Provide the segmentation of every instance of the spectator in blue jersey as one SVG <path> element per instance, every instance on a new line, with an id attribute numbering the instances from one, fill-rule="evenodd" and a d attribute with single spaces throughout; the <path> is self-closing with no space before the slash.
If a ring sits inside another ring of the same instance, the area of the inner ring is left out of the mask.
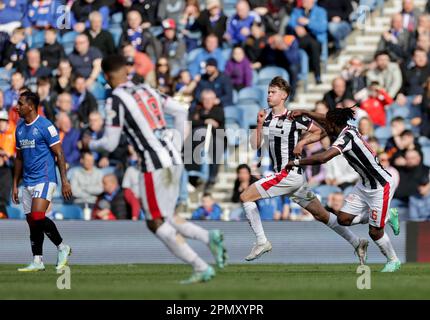
<path id="1" fill-rule="evenodd" d="M 5 32 L 10 34 L 18 27 L 28 25 L 27 14 L 27 6 L 28 8 L 27 0 L 2 0 L 0 3 L 0 32 Z"/>
<path id="2" fill-rule="evenodd" d="M 196 102 L 200 97 L 202 91 L 206 89 L 210 89 L 214 91 L 216 95 L 217 100 L 216 104 L 220 104 L 223 106 L 233 105 L 233 89 L 232 84 L 230 78 L 218 69 L 218 65 L 217 61 L 213 58 L 209 58 L 206 62 L 206 72 L 201 78 L 196 88 L 195 92 L 195 96 Z"/>
<path id="3" fill-rule="evenodd" d="M 204 45 L 204 50 L 197 55 L 193 61 L 189 64 L 189 70 L 193 78 L 199 74 L 203 74 L 205 70 L 205 64 L 208 59 L 211 58 L 215 59 L 217 62 L 218 70 L 224 71 L 226 63 L 222 53 L 222 49 L 219 46 L 218 37 L 214 34 L 210 34 L 205 38 Z"/>
<path id="4" fill-rule="evenodd" d="M 25 84 L 32 92 L 36 92 L 37 88 L 37 79 L 41 77 L 50 77 L 52 72 L 49 68 L 42 65 L 40 50 L 36 49 L 31 49 L 26 53 L 26 58 L 21 64 L 19 68 L 22 72 L 26 80 Z"/>
<path id="5" fill-rule="evenodd" d="M 80 157 L 80 152 L 77 145 L 80 138 L 80 131 L 72 127 L 72 123 L 70 118 L 67 113 L 63 112 L 59 112 L 56 117 L 56 125 L 59 131 L 62 144 L 64 152 L 64 156 L 67 163 L 70 167 L 79 165 Z"/>
<path id="6" fill-rule="evenodd" d="M 86 80 L 86 84 L 87 88 L 91 88 L 91 87 L 96 80 L 99 75 L 101 71 L 101 66 L 102 54 L 99 49 L 90 46 L 88 36 L 84 34 L 81 34 L 76 37 L 75 42 L 75 47 L 74 51 L 70 54 L 69 59 L 74 72 L 76 74 L 82 75 Z"/>
<path id="7" fill-rule="evenodd" d="M 220 206 L 216 203 L 215 202 L 210 193 L 204 193 L 202 199 L 202 203 L 200 207 L 195 210 L 192 214 L 192 220 L 221 220 L 222 212 L 222 210 Z"/>
<path id="8" fill-rule="evenodd" d="M 65 14 L 58 9 L 61 5 L 60 0 L 34 0 L 28 5 L 27 18 L 28 18 L 24 25 L 25 27 L 29 27 L 38 29 L 42 29 L 50 27 L 57 28 L 57 23 L 62 14 Z"/>
<path id="9" fill-rule="evenodd" d="M 229 22 L 227 28 L 226 37 L 228 41 L 234 45 L 238 44 L 242 44 L 251 33 L 251 27 L 254 22 L 261 22 L 261 19 L 255 11 L 251 11 L 248 1 L 244 0 L 239 0 L 236 5 L 236 13 Z"/>
<path id="10" fill-rule="evenodd" d="M 301 48 L 306 51 L 310 59 L 310 68 L 314 71 L 316 82 L 321 83 L 320 59 L 321 45 L 322 44 L 327 42 L 327 37 L 328 19 L 326 10 L 315 4 L 315 0 L 303 0 L 302 8 L 296 8 L 292 11 L 290 19 L 288 24 L 287 31 L 297 36 L 299 41 L 300 47 Z"/>
<path id="11" fill-rule="evenodd" d="M 12 74 L 11 79 L 11 88 L 7 89 L 4 93 L 4 107 L 7 110 L 16 105 L 18 101 L 20 90 L 24 87 L 25 79 L 22 73 L 18 71 L 17 71 Z"/>
<path id="12" fill-rule="evenodd" d="M 89 16 L 91 12 L 98 11 L 102 16 L 103 25 L 102 23 L 102 29 L 107 29 L 109 25 L 109 9 L 102 0 L 78 0 L 73 3 L 71 10 L 71 22 L 73 29 L 77 32 L 82 33 L 86 29 L 90 27 Z"/>
<path id="13" fill-rule="evenodd" d="M 11 70 L 12 68 L 16 68 L 21 61 L 25 58 L 25 54 L 28 48 L 28 45 L 25 39 L 25 29 L 20 27 L 13 30 L 11 37 L 7 40 L 5 42 L 3 50 L 1 54 L 2 60 L 2 64 L 7 70 Z"/>
<path id="14" fill-rule="evenodd" d="M 65 56 L 64 48 L 57 40 L 57 30 L 53 28 L 50 28 L 45 31 L 45 42 L 42 48 L 40 48 L 40 52 L 43 65 L 53 70 L 57 68 L 59 64 L 60 60 L 62 60 Z"/>

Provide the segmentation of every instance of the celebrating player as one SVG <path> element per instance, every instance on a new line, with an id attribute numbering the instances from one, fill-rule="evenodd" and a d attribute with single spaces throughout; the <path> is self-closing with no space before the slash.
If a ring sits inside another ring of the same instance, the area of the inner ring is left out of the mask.
<path id="1" fill-rule="evenodd" d="M 355 127 L 348 125 L 348 121 L 354 119 L 354 111 L 348 108 L 330 110 L 326 116 L 313 112 L 301 111 L 294 111 L 291 115 L 292 119 L 307 116 L 320 123 L 326 128 L 328 134 L 338 138 L 327 151 L 299 160 L 290 160 L 285 169 L 292 170 L 298 166 L 303 165 L 323 164 L 342 153 L 350 165 L 361 176 L 361 181 L 356 184 L 353 190 L 347 197 L 344 205 L 338 214 L 338 222 L 342 225 L 349 226 L 361 223 L 369 223 L 369 235 L 379 248 L 388 261 L 381 272 L 394 272 L 400 269 L 401 263 L 396 254 L 388 236 L 384 231 L 385 224 L 388 220 L 395 234 L 399 234 L 399 224 L 397 210 L 389 210 L 390 203 L 395 191 L 391 175 L 380 165 L 378 157 L 366 142 Z"/>
<path id="2" fill-rule="evenodd" d="M 247 188 L 240 196 L 246 215 L 257 238 L 257 242 L 245 259 L 249 261 L 254 260 L 272 249 L 272 245 L 266 238 L 257 206 L 255 201 L 264 198 L 269 198 L 282 195 L 288 195 L 294 201 L 307 210 L 319 221 L 325 224 L 349 242 L 355 249 L 362 265 L 366 259 L 368 240 L 360 239 L 347 228 L 338 224 L 336 215 L 325 210 L 312 191 L 308 189 L 303 170 L 297 167 L 287 172 L 284 168 L 288 161 L 300 155 L 305 145 L 318 141 L 325 136 L 325 132 L 309 118 L 303 117 L 292 120 L 288 119 L 289 112 L 284 105 L 291 91 L 287 81 L 280 77 L 275 77 L 269 85 L 267 102 L 272 111 L 267 113 L 263 110 L 258 113 L 257 129 L 251 140 L 253 147 L 258 149 L 262 147 L 263 141 L 268 148 L 269 154 L 276 174 L 259 180 Z M 310 133 L 299 142 L 302 130 Z"/>
<path id="3" fill-rule="evenodd" d="M 196 252 L 187 244 L 182 236 L 202 241 L 209 246 L 219 267 L 224 267 L 226 258 L 222 234 L 219 230 L 208 231 L 194 224 L 174 215 L 175 208 L 179 192 L 180 178 L 183 168 L 180 152 L 181 142 L 174 144 L 165 124 L 164 112 L 174 116 L 176 132 L 183 134 L 187 116 L 186 109 L 172 99 L 157 92 L 144 84 L 136 85 L 127 80 L 127 71 L 125 58 L 121 56 L 109 56 L 102 61 L 102 68 L 108 82 L 113 89 L 112 96 L 106 101 L 107 117 L 105 135 L 99 140 L 91 141 L 86 137 L 82 144 L 92 150 L 106 150 L 111 152 L 117 147 L 123 129 L 140 156 L 142 160 L 141 169 L 143 173 L 141 179 L 142 204 L 145 210 L 148 228 L 167 246 L 174 255 L 193 266 L 194 272 L 190 278 L 181 282 L 185 284 L 206 281 L 216 276 L 214 269 L 198 256 Z"/>
<path id="4" fill-rule="evenodd" d="M 69 200 L 72 195 L 71 188 L 66 176 L 66 166 L 58 132 L 50 121 L 38 115 L 39 96 L 27 90 L 20 95 L 16 109 L 21 119 L 16 128 L 16 144 L 17 154 L 15 164 L 13 184 L 13 203 L 19 203 L 18 192 L 18 185 L 22 173 L 24 186 L 22 193 L 22 204 L 30 230 L 31 247 L 34 258 L 32 262 L 26 267 L 17 270 L 21 272 L 33 272 L 46 270 L 42 260 L 44 233 L 58 247 L 58 253 L 56 269 L 62 269 L 67 263 L 71 250 L 70 246 L 63 244 L 61 237 L 54 222 L 45 216 L 48 207 L 56 187 L 57 180 L 55 166 L 55 156 L 59 167 L 62 183 L 62 191 L 63 197 Z"/>

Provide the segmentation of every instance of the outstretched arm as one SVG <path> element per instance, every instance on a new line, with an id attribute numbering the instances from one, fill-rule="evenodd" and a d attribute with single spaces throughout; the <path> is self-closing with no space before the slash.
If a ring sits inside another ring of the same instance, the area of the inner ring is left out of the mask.
<path id="1" fill-rule="evenodd" d="M 306 116 L 310 118 L 316 122 L 324 128 L 326 127 L 326 116 L 323 114 L 306 110 L 298 109 L 299 110 L 294 110 L 290 113 L 289 117 L 292 119 L 295 119 L 301 116 Z"/>
<path id="2" fill-rule="evenodd" d="M 293 151 L 294 155 L 297 157 L 301 156 L 304 146 L 310 144 L 317 142 L 326 137 L 327 135 L 326 131 L 317 124 L 314 121 L 308 131 L 308 134 L 304 135 L 300 141 L 297 144 L 294 150 Z"/>
<path id="3" fill-rule="evenodd" d="M 62 184 L 62 193 L 63 197 L 67 200 L 71 200 L 72 198 L 72 193 L 70 184 L 67 178 L 66 162 L 64 157 L 64 153 L 60 143 L 57 143 L 53 145 L 52 144 L 51 149 L 56 156 L 57 160 L 57 164 L 59 168 Z"/>
<path id="4" fill-rule="evenodd" d="M 286 170 L 290 170 L 295 166 L 307 165 L 311 165 L 322 164 L 327 162 L 333 158 L 341 154 L 341 152 L 338 148 L 334 147 L 330 148 L 324 152 L 317 154 L 311 156 L 300 160 L 297 159 L 293 161 L 289 161 L 286 167 L 285 168 Z"/>

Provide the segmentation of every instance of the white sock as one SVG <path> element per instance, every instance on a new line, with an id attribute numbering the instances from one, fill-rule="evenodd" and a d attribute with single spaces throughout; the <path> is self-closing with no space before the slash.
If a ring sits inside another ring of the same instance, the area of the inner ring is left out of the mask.
<path id="1" fill-rule="evenodd" d="M 207 245 L 209 245 L 209 231 L 193 223 L 183 220 L 183 222 L 179 223 L 173 218 L 172 218 L 167 221 L 180 233 L 180 234 L 187 238 L 188 238 L 201 241 Z"/>
<path id="2" fill-rule="evenodd" d="M 368 216 L 364 215 L 359 215 L 355 216 L 351 224 L 351 226 L 353 225 L 360 224 L 364 224 L 368 223 Z"/>
<path id="3" fill-rule="evenodd" d="M 357 248 L 359 244 L 359 237 L 354 234 L 350 229 L 344 226 L 339 225 L 337 221 L 337 216 L 335 215 L 331 212 L 329 212 L 329 220 L 327 224 L 328 228 L 329 227 L 338 234 L 346 240 L 355 248 Z"/>
<path id="4" fill-rule="evenodd" d="M 186 243 L 184 238 L 182 238 L 170 224 L 165 221 L 156 231 L 156 235 L 168 248 L 174 255 L 189 264 L 193 267 L 194 271 L 198 272 L 202 272 L 208 268 L 208 264 L 200 258 L 194 250 Z"/>
<path id="5" fill-rule="evenodd" d="M 262 244 L 266 243 L 267 241 L 261 221 L 260 215 L 257 206 L 255 202 L 244 202 L 243 205 L 247 217 L 257 239 L 257 244 L 261 245 Z"/>
<path id="6" fill-rule="evenodd" d="M 62 250 L 66 248 L 66 245 L 62 243 L 61 243 L 57 246 L 58 250 Z"/>
<path id="7" fill-rule="evenodd" d="M 398 259 L 391 242 L 390 239 L 386 233 L 384 233 L 383 237 L 382 237 L 378 240 L 374 241 L 380 249 L 380 250 L 385 257 L 386 255 L 387 260 L 390 261 L 397 261 Z"/>
<path id="8" fill-rule="evenodd" d="M 34 258 L 33 262 L 34 260 L 34 262 L 39 264 L 42 263 L 43 260 L 42 259 L 43 256 L 41 255 L 35 255 Z"/>

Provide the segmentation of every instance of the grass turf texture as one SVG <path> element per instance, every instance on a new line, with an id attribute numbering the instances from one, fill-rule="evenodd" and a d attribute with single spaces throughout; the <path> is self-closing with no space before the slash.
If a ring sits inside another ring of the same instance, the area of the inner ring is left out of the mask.
<path id="1" fill-rule="evenodd" d="M 46 272 L 32 273 L 19 273 L 15 270 L 19 265 L 0 265 L 0 299 L 378 299 L 430 299 L 430 269 L 428 264 L 415 264 L 409 263 L 403 265 L 401 271 L 393 274 L 379 273 L 383 265 L 371 265 L 371 290 L 358 290 L 356 284 L 359 274 L 356 273 L 357 265 L 347 264 L 327 265 L 288 265 L 268 264 L 230 265 L 225 269 L 217 272 L 217 277 L 211 282 L 184 286 L 177 282 L 190 276 L 191 268 L 185 265 L 152 265 L 148 264 L 130 265 L 97 265 L 85 266 L 79 265 L 71 266 L 71 290 L 59 290 L 56 286 L 57 279 L 60 275 L 56 273 L 52 265 L 47 265 Z"/>

